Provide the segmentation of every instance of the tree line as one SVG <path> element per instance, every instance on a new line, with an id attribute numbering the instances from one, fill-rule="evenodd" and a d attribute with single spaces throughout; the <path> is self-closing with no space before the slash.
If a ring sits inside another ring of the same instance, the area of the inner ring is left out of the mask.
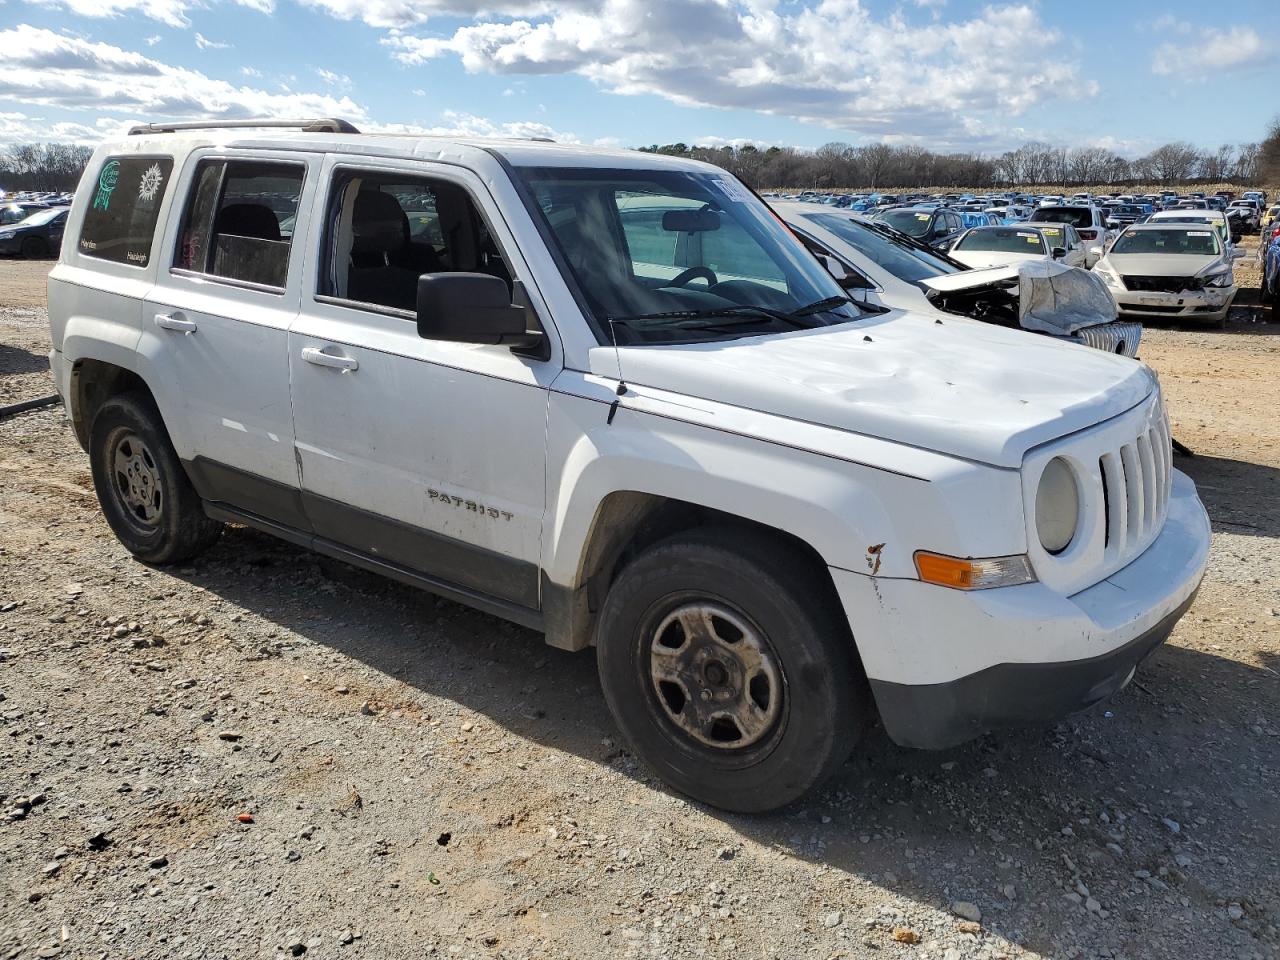
<path id="1" fill-rule="evenodd" d="M 74 190 L 92 154 L 92 148 L 84 145 L 56 143 L 11 144 L 0 157 L 0 188 L 10 191 L 28 190 L 57 192 Z"/>
<path id="2" fill-rule="evenodd" d="M 1034 141 L 996 156 L 967 152 L 940 153 L 918 146 L 897 146 L 880 143 L 860 147 L 834 141 L 811 151 L 787 147 L 758 148 L 752 145 L 708 147 L 678 143 L 642 147 L 642 151 L 686 157 L 709 162 L 732 172 L 754 188 L 873 189 L 940 187 L 996 188 L 1004 186 L 1049 187 L 1143 184 L 1181 185 L 1228 182 L 1251 185 L 1264 180 L 1265 157 L 1280 155 L 1279 120 L 1264 143 L 1226 144 L 1208 151 L 1185 142 L 1167 143 L 1134 160 L 1102 147 L 1067 148 Z M 1266 182 L 1280 182 L 1280 169 L 1265 176 Z"/>
<path id="3" fill-rule="evenodd" d="M 790 147 L 758 148 L 752 145 L 708 147 L 678 143 L 641 147 L 641 151 L 686 157 L 713 163 L 735 174 L 754 188 L 865 189 L 940 187 L 997 188 L 1002 186 L 1049 187 L 1143 184 L 1186 185 L 1197 183 L 1280 184 L 1280 119 L 1276 117 L 1261 143 L 1225 144 L 1214 150 L 1203 150 L 1183 141 L 1165 144 L 1133 160 L 1101 147 L 1064 148 L 1034 141 L 994 157 L 970 152 L 938 153 L 919 146 L 826 144 L 812 152 Z M 11 144 L 0 156 L 0 187 L 9 190 L 71 191 L 75 188 L 93 149 L 76 143 Z"/>

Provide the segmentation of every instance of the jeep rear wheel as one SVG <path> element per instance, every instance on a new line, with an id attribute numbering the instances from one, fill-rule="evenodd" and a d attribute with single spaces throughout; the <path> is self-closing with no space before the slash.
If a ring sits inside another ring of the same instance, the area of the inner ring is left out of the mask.
<path id="1" fill-rule="evenodd" d="M 618 573 L 600 615 L 597 656 L 603 689 L 613 716 L 636 753 L 666 781 L 689 796 L 727 810 L 758 813 L 791 803 L 825 780 L 842 764 L 865 728 L 868 697 L 849 632 L 820 567 L 782 541 L 742 528 L 710 528 L 672 538 L 648 548 Z"/>
<path id="2" fill-rule="evenodd" d="M 145 396 L 130 394 L 109 399 L 96 414 L 91 430 L 89 448 L 94 484 L 105 518 L 117 537 L 135 557 L 148 563 L 165 564 L 186 560 L 206 550 L 219 536 L 223 525 L 205 516 L 200 498 L 193 489 L 172 446 L 156 408 Z"/>

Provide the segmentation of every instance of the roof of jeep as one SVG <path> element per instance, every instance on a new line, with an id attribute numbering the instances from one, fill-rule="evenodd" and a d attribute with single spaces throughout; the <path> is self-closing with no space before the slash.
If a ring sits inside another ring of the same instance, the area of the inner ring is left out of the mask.
<path id="1" fill-rule="evenodd" d="M 110 152 L 187 152 L 204 147 L 343 153 L 410 159 L 482 160 L 495 154 L 514 166 L 583 167 L 653 169 L 658 168 L 724 172 L 719 168 L 694 160 L 633 150 L 510 138 L 457 137 L 386 133 L 355 134 L 262 129 L 214 129 L 139 134 L 116 139 L 102 145 Z"/>

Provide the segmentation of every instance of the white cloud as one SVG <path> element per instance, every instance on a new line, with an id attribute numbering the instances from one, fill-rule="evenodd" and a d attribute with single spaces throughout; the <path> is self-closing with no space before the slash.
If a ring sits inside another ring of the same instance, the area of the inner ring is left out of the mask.
<path id="1" fill-rule="evenodd" d="M 175 27 L 190 26 L 189 11 L 205 6 L 204 0 L 31 0 L 43 6 L 65 10 L 79 16 L 98 18 L 112 18 L 127 14 L 138 14 Z M 274 0 L 232 0 L 238 5 L 266 13 L 274 10 Z"/>
<path id="2" fill-rule="evenodd" d="M 489 2 L 470 0 L 299 0 L 305 5 L 320 9 L 340 19 L 359 19 L 374 27 L 403 29 L 424 23 L 431 17 L 446 16 L 473 18 L 485 14 L 507 17 L 544 16 L 570 5 L 581 8 L 593 6 L 592 0 L 496 0 Z"/>
<path id="3" fill-rule="evenodd" d="M 196 46 L 200 49 L 227 49 L 231 45 L 227 43 L 210 40 L 197 31 L 195 37 Z"/>
<path id="4" fill-rule="evenodd" d="M 163 40 L 160 35 L 153 35 L 145 38 L 145 42 L 147 46 L 154 46 Z"/>
<path id="5" fill-rule="evenodd" d="M 316 68 L 315 72 L 326 84 L 342 89 L 346 89 L 350 88 L 352 81 L 348 75 L 339 73 L 322 68 Z"/>
<path id="6" fill-rule="evenodd" d="M 921 136 L 964 135 L 966 122 L 982 117 L 994 124 L 1051 100 L 1093 95 L 1097 86 L 1082 80 L 1075 62 L 1062 54 L 1063 36 L 1043 23 L 1034 5 L 989 6 L 967 21 L 914 23 L 897 14 L 881 18 L 864 9 L 860 0 L 820 0 L 813 6 L 777 5 L 769 0 L 601 0 L 588 6 L 560 2 L 547 15 L 515 20 L 483 18 L 440 38 L 396 32 L 383 39 L 398 60 L 411 65 L 442 57 L 457 57 L 468 71 L 498 74 L 578 74 L 617 94 L 655 94 L 682 105 L 760 111 L 879 137 L 907 131 Z M 327 5 L 347 0 L 310 0 Z"/>
<path id="7" fill-rule="evenodd" d="M 360 125 L 363 131 L 373 133 L 413 134 L 427 136 L 482 138 L 517 138 L 521 139 L 540 138 L 550 139 L 563 143 L 579 143 L 580 139 L 574 134 L 557 130 L 544 123 L 529 121 L 498 122 L 471 114 L 454 111 L 445 111 L 441 116 L 443 122 L 435 125 L 423 125 L 396 123 L 386 124 L 371 123 Z"/>
<path id="8" fill-rule="evenodd" d="M 97 43 L 22 24 L 10 30 L 0 30 L 0 49 L 6 49 L 5 68 L 0 74 L 0 98 L 42 107 L 126 114 L 151 119 L 214 118 L 237 119 L 270 116 L 340 116 L 358 120 L 364 118 L 364 110 L 348 97 L 314 93 L 277 94 L 212 78 L 200 72 L 170 65 L 105 43 Z"/>
<path id="9" fill-rule="evenodd" d="M 1151 70 L 1154 74 L 1190 78 L 1201 78 L 1224 71 L 1254 65 L 1266 59 L 1270 52 L 1258 33 L 1251 27 L 1236 26 L 1223 30 L 1211 27 L 1195 28 L 1189 23 L 1173 20 L 1165 26 L 1193 40 L 1161 44 L 1154 53 Z"/>

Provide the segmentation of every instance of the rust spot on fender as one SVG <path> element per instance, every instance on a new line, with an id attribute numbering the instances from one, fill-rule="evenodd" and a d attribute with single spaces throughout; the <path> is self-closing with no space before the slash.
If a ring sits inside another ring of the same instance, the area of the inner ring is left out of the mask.
<path id="1" fill-rule="evenodd" d="M 881 543 L 868 546 L 866 552 L 866 561 L 872 576 L 877 575 L 881 565 L 881 555 L 886 543 Z"/>

